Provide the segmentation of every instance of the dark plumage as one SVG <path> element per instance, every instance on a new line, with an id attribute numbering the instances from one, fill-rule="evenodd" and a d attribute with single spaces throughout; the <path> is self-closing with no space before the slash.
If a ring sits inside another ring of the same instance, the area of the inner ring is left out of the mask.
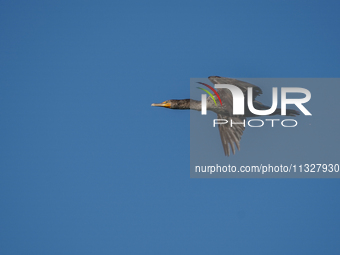
<path id="1" fill-rule="evenodd" d="M 245 102 L 245 115 L 233 115 L 233 100 L 231 92 L 227 89 L 216 89 L 221 99 L 223 107 L 219 104 L 216 106 L 212 98 L 207 98 L 207 110 L 217 113 L 217 119 L 227 119 L 229 124 L 231 119 L 233 123 L 238 122 L 243 122 L 248 117 L 258 116 L 250 112 Z M 221 139 L 225 154 L 229 156 L 230 154 L 230 146 L 234 155 L 235 153 L 235 144 L 239 151 L 240 149 L 240 142 L 244 129 L 243 125 L 233 125 L 231 128 L 230 125 L 218 125 Z M 261 110 L 269 109 L 270 108 L 255 100 L 258 95 L 262 94 L 262 90 L 258 87 L 252 84 L 235 79 L 216 76 L 210 76 L 209 79 L 213 84 L 231 84 L 236 86 L 241 89 L 247 99 L 247 87 L 253 87 L 253 104 L 256 109 Z M 159 106 L 174 109 L 189 109 L 201 111 L 201 102 L 193 99 L 184 99 L 182 100 L 168 100 L 160 104 L 152 104 L 152 106 Z M 287 116 L 294 116 L 299 115 L 299 112 L 295 110 L 287 109 Z M 281 115 L 281 110 L 278 107 L 272 115 Z M 214 96 L 216 101 L 218 100 L 215 94 Z"/>

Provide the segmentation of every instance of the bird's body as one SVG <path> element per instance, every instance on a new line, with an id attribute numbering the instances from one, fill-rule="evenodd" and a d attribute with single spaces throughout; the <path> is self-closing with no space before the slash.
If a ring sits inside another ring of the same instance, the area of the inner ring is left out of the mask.
<path id="1" fill-rule="evenodd" d="M 215 104 L 214 99 L 215 101 L 219 100 L 216 94 L 213 100 L 210 96 L 207 100 L 207 110 L 214 111 L 217 115 L 217 119 L 223 119 L 236 123 L 242 123 L 248 117 L 252 117 L 257 116 L 250 111 L 245 101 L 245 115 L 233 115 L 233 97 L 231 93 L 228 89 L 217 89 L 217 91 L 221 100 L 222 104 Z M 239 151 L 240 149 L 240 142 L 244 129 L 244 125 L 218 125 L 222 143 L 224 149 L 225 155 L 230 155 L 230 146 L 234 155 L 235 153 L 235 144 Z M 262 90 L 258 87 L 252 84 L 235 79 L 216 76 L 210 76 L 209 79 L 213 84 L 231 84 L 236 86 L 241 89 L 246 99 L 248 92 L 248 87 L 251 87 L 253 91 L 253 99 L 252 99 L 254 108 L 260 110 L 265 110 L 270 108 L 255 100 L 256 97 L 262 94 Z M 174 109 L 188 109 L 201 111 L 201 101 L 190 99 L 184 99 L 182 100 L 168 100 L 160 104 L 152 104 L 152 106 L 159 106 Z M 287 115 L 292 116 L 299 115 L 299 112 L 287 108 Z M 276 115 L 280 114 L 280 109 L 276 109 L 272 115 Z"/>

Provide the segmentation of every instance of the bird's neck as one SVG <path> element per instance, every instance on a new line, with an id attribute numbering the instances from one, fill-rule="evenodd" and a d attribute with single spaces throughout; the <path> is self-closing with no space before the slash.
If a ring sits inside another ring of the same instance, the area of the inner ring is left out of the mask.
<path id="1" fill-rule="evenodd" d="M 201 111 L 201 101 L 197 101 L 197 100 L 190 99 L 190 109 L 194 110 Z"/>
<path id="2" fill-rule="evenodd" d="M 199 111 L 201 111 L 202 104 L 201 101 L 190 99 L 185 99 L 181 100 L 178 100 L 178 101 L 175 108 L 172 109 L 189 109 Z M 217 107 L 215 107 L 214 103 L 211 101 L 207 100 L 207 110 L 213 111 L 217 113 L 220 109 Z"/>

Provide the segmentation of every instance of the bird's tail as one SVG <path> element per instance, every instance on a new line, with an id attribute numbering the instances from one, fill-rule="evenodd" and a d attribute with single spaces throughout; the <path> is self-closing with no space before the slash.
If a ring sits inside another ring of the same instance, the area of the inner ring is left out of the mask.
<path id="1" fill-rule="evenodd" d="M 286 109 L 286 116 L 291 116 L 295 117 L 296 115 L 300 115 L 299 111 L 298 111 L 291 109 Z M 270 114 L 273 115 L 281 115 L 281 109 L 279 108 L 277 108 L 274 113 Z"/>

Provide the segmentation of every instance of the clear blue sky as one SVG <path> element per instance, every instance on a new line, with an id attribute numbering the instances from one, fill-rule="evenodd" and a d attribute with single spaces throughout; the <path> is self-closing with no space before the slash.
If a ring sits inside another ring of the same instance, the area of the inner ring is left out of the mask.
<path id="1" fill-rule="evenodd" d="M 340 254 L 340 227 L 339 214 L 340 182 L 336 179 L 189 179 L 189 112 L 152 108 L 149 104 L 176 98 L 189 98 L 189 78 L 215 75 L 232 77 L 340 77 L 339 26 L 339 1 L 185 1 L 2 1 L 0 11 L 0 232 L 0 254 L 301 254 Z M 310 134 L 310 140 L 318 138 L 321 142 L 308 144 L 295 157 L 311 162 L 310 151 L 322 161 L 326 154 L 338 155 L 339 149 L 333 144 L 340 139 L 336 127 L 324 124 L 325 128 Z M 250 153 L 242 154 L 244 148 L 250 149 L 256 136 L 247 130 L 237 157 L 248 164 L 259 158 L 266 159 L 261 151 L 274 151 L 264 143 Z M 336 89 L 332 99 L 321 95 L 320 106 L 335 106 L 333 114 L 328 113 L 328 122 L 337 119 Z M 290 144 L 283 138 L 278 140 L 281 157 L 290 160 Z M 323 114 L 314 107 L 314 113 Z"/>

